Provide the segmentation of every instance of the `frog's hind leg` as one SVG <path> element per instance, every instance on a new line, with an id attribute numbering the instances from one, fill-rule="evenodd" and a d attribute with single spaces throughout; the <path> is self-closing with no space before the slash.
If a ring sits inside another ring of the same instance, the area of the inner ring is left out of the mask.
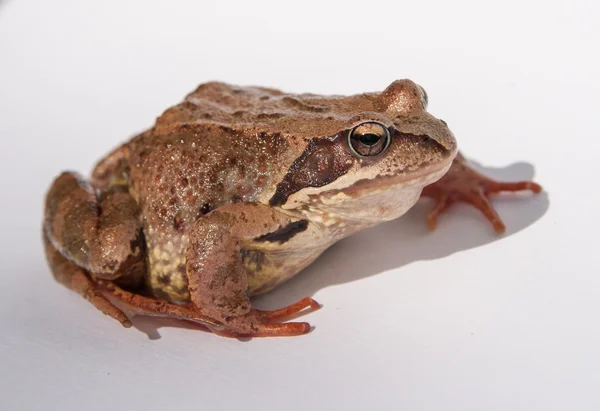
<path id="1" fill-rule="evenodd" d="M 136 315 L 171 318 L 187 321 L 202 325 L 214 332 L 217 332 L 223 329 L 222 324 L 208 316 L 203 314 L 202 310 L 189 303 L 187 304 L 175 304 L 162 300 L 130 292 L 121 288 L 112 281 L 102 280 L 97 280 L 96 284 L 105 297 L 131 314 Z"/>
<path id="2" fill-rule="evenodd" d="M 310 331 L 310 324 L 302 322 L 279 323 L 291 319 L 317 309 L 321 306 L 310 298 L 305 298 L 287 307 L 272 311 L 252 310 L 251 316 L 253 320 L 255 329 L 248 333 L 239 333 L 229 330 L 230 324 L 226 325 L 208 315 L 200 308 L 190 303 L 178 305 L 161 300 L 133 293 L 122 289 L 112 281 L 102 280 L 97 280 L 96 284 L 98 288 L 108 299 L 121 307 L 131 314 L 149 316 L 171 318 L 192 322 L 204 326 L 216 334 L 225 337 L 235 337 L 246 336 L 253 337 L 286 336 L 300 335 Z"/>
<path id="3" fill-rule="evenodd" d="M 124 327 L 129 328 L 132 324 L 126 314 L 106 299 L 96 285 L 90 278 L 85 271 L 64 257 L 56 249 L 50 242 L 47 236 L 44 233 L 43 237 L 46 255 L 50 267 L 55 280 L 70 289 L 81 295 L 103 313 L 119 321 Z"/>
<path id="4" fill-rule="evenodd" d="M 310 297 L 306 297 L 299 301 L 286 307 L 271 311 L 253 310 L 257 313 L 265 320 L 270 323 L 291 320 L 300 316 L 310 311 L 314 311 L 321 308 L 321 305 L 311 298 Z"/>
<path id="5" fill-rule="evenodd" d="M 136 288 L 141 283 L 145 270 L 145 242 L 138 216 L 138 205 L 124 187 L 113 187 L 101 192 L 75 173 L 65 172 L 54 181 L 47 195 L 44 216 L 43 236 L 47 258 L 54 277 L 58 282 L 80 294 L 102 312 L 118 320 L 123 326 L 130 327 L 131 323 L 125 314 L 102 295 L 95 282 L 97 278 L 116 280 L 121 284 Z"/>
<path id="6" fill-rule="evenodd" d="M 91 179 L 91 184 L 95 187 L 102 189 L 105 189 L 112 185 L 127 185 L 129 165 L 128 164 L 131 152 L 130 148 L 128 144 L 124 144 L 112 152 L 97 164 L 92 172 Z"/>
<path id="7" fill-rule="evenodd" d="M 135 315 L 144 315 L 166 317 L 186 320 L 201 324 L 216 332 L 222 328 L 219 323 L 203 315 L 191 305 L 177 305 L 136 294 L 122 289 L 112 281 L 98 279 L 92 277 L 81 268 L 64 257 L 50 242 L 45 233 L 43 238 L 47 260 L 56 281 L 81 295 L 100 311 L 120 322 L 124 327 L 128 328 L 132 326 L 130 319 L 120 307 L 124 309 L 129 313 Z"/>

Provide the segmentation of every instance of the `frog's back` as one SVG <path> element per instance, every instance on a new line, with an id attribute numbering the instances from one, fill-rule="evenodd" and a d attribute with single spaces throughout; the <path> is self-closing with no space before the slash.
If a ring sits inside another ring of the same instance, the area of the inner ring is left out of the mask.
<path id="1" fill-rule="evenodd" d="M 307 139 L 334 135 L 347 124 L 349 118 L 355 117 L 357 113 L 375 111 L 377 93 L 367 93 L 351 96 L 322 96 L 308 93 L 298 94 L 286 93 L 275 89 L 260 87 L 242 87 L 219 82 L 209 82 L 198 86 L 196 90 L 187 95 L 183 102 L 168 109 L 157 119 L 156 127 L 161 128 L 184 124 L 217 124 L 241 131 L 249 138 L 259 137 L 263 134 L 281 134 L 292 144 L 304 144 Z"/>
<path id="2" fill-rule="evenodd" d="M 350 97 L 324 97 L 308 94 L 294 95 L 263 87 L 239 87 L 217 82 L 204 83 L 187 96 L 183 102 L 166 110 L 157 120 L 153 128 L 133 139 L 129 144 L 129 183 L 132 192 L 142 207 L 142 213 L 151 224 L 184 225 L 201 215 L 229 202 L 260 202 L 266 204 L 275 192 L 277 183 L 281 181 L 295 160 L 301 155 L 312 138 L 335 134 L 357 109 L 372 109 L 372 97 L 367 94 Z M 355 99 L 348 105 L 348 99 Z"/>

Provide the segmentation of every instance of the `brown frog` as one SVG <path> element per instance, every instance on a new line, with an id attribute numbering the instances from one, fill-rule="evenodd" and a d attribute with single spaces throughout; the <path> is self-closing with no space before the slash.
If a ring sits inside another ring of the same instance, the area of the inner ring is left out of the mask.
<path id="1" fill-rule="evenodd" d="M 503 191 L 530 190 L 537 193 L 542 187 L 532 182 L 503 183 L 490 180 L 467 166 L 446 123 L 428 113 L 426 91 L 410 80 L 393 81 L 383 92 L 346 96 L 293 95 L 269 88 L 233 86 L 215 82 L 201 85 L 181 103 L 164 112 L 153 127 L 115 150 L 96 166 L 89 181 L 72 172 L 63 173 L 54 182 L 47 196 L 43 231 L 48 261 L 56 280 L 84 296 L 100 310 L 128 327 L 132 324 L 125 313 L 172 317 L 201 323 L 222 336 L 275 336 L 304 334 L 310 330 L 309 323 L 284 321 L 320 306 L 309 297 L 280 310 L 262 311 L 251 308 L 250 297 L 266 292 L 299 272 L 336 241 L 370 226 L 402 216 L 423 194 L 437 200 L 427 222 L 434 228 L 437 216 L 456 200 L 471 203 L 485 214 L 499 233 L 505 228 L 487 198 L 491 194 Z"/>

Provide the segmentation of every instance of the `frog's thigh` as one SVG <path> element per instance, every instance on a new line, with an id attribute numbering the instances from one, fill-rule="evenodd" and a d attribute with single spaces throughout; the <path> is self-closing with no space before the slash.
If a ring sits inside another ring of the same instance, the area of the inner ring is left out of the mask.
<path id="1" fill-rule="evenodd" d="M 63 173 L 54 182 L 47 196 L 45 210 L 44 232 L 53 247 L 64 257 L 98 278 L 113 279 L 124 277 L 123 281 L 130 284 L 140 281 L 145 270 L 145 256 L 144 239 L 138 217 L 138 207 L 131 195 L 123 190 L 115 189 L 104 192 L 98 197 L 94 188 L 75 173 Z"/>
<path id="2" fill-rule="evenodd" d="M 125 175 L 128 165 L 130 154 L 129 146 L 125 144 L 115 150 L 99 162 L 94 169 L 91 176 L 91 182 L 94 187 L 103 189 L 115 184 L 123 184 L 126 180 Z"/>
<path id="3" fill-rule="evenodd" d="M 251 307 L 247 292 L 248 286 L 246 269 L 243 264 L 240 249 L 240 242 L 251 240 L 266 234 L 272 233 L 283 228 L 294 221 L 290 217 L 262 204 L 250 203 L 234 203 L 219 208 L 196 221 L 190 234 L 186 260 L 186 266 L 190 295 L 193 303 L 219 317 L 238 316 L 248 313 Z"/>

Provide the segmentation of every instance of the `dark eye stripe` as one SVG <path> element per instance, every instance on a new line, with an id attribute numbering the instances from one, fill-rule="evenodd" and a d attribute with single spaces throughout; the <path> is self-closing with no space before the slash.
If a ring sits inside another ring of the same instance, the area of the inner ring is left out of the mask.
<path id="1" fill-rule="evenodd" d="M 269 201 L 270 206 L 276 206 L 285 204 L 290 196 L 304 188 L 309 187 L 321 187 L 331 183 L 344 174 L 351 168 L 354 162 L 354 158 L 344 146 L 345 134 L 340 133 L 332 137 L 316 138 L 312 139 L 304 151 L 293 163 L 288 170 L 284 178 L 277 186 L 276 191 Z"/>

